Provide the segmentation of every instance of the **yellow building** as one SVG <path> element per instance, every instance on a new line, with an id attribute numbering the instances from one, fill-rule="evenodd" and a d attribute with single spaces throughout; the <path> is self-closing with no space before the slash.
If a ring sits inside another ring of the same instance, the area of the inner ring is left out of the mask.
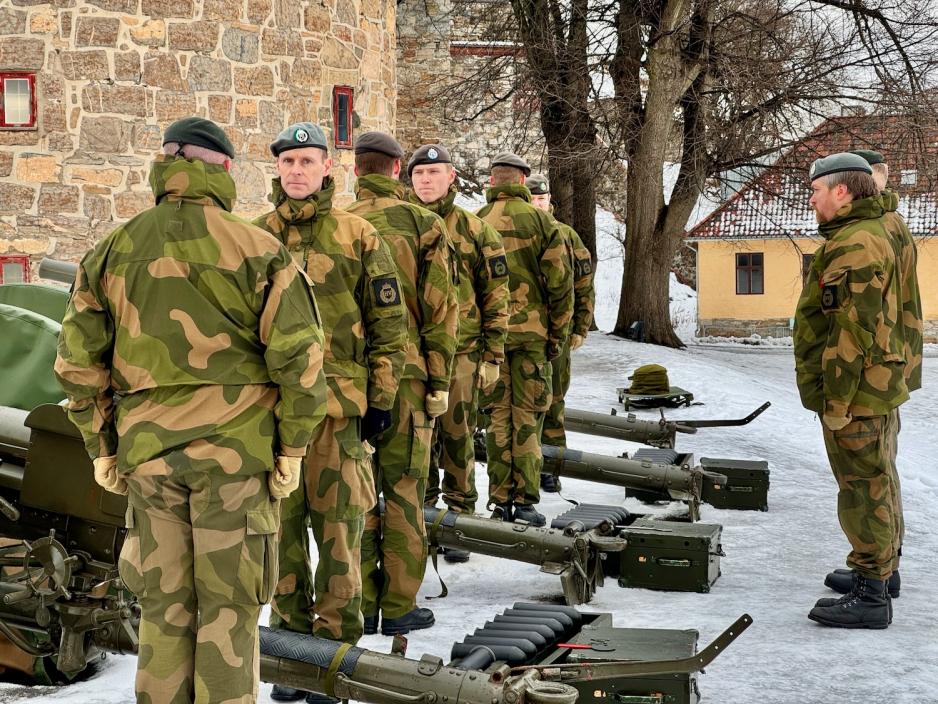
<path id="1" fill-rule="evenodd" d="M 890 166 L 890 186 L 900 194 L 899 212 L 905 217 L 918 247 L 918 272 L 925 322 L 925 342 L 938 342 L 938 242 L 933 237 L 938 231 L 938 201 L 924 173 L 919 177 L 919 160 L 875 140 L 890 133 L 890 118 L 878 118 L 869 131 L 870 117 L 853 117 L 827 121 L 686 234 L 686 241 L 697 251 L 698 336 L 783 337 L 791 335 L 792 318 L 810 259 L 821 241 L 808 199 L 807 168 L 818 155 L 869 147 L 882 152 Z M 864 135 L 868 142 L 857 140 L 858 134 Z"/>

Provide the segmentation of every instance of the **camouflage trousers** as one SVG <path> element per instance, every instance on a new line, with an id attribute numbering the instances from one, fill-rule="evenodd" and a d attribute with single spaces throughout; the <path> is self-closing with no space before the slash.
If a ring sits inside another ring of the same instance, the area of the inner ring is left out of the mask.
<path id="1" fill-rule="evenodd" d="M 433 428 L 433 421 L 425 415 L 425 383 L 419 380 L 403 379 L 393 408 L 391 425 L 378 440 L 374 460 L 375 491 L 385 499 L 383 514 L 376 505 L 366 516 L 362 543 L 363 615 L 374 616 L 380 610 L 384 618 L 399 618 L 416 607 L 416 596 L 422 583 L 426 566 L 427 544 L 423 513 Z"/>
<path id="2" fill-rule="evenodd" d="M 484 395 L 483 406 L 490 409 L 486 437 L 489 483 L 489 503 L 502 504 L 511 501 L 521 504 L 538 504 L 540 475 L 543 464 L 540 439 L 543 429 L 544 417 L 552 398 L 551 366 L 542 350 L 516 349 L 506 351 L 506 358 L 500 367 L 500 376 L 492 391 Z"/>
<path id="3" fill-rule="evenodd" d="M 156 475 L 135 471 L 127 476 L 129 490 L 126 522 L 128 530 L 118 565 L 122 582 L 137 595 L 141 609 L 136 693 L 139 704 L 182 704 L 192 702 L 255 703 L 259 680 L 258 621 L 262 605 L 270 600 L 277 572 L 277 535 L 280 502 L 270 500 L 266 471 L 259 472 L 246 457 L 213 445 L 194 443 L 184 452 L 173 453 L 167 461 L 171 473 Z M 210 461 L 214 450 L 219 460 Z"/>
<path id="4" fill-rule="evenodd" d="M 375 505 L 375 492 L 370 459 L 359 436 L 360 418 L 335 418 L 327 416 L 314 435 L 304 465 L 304 477 L 299 488 L 282 502 L 279 560 L 279 578 L 273 600 L 269 625 L 354 644 L 362 636 L 363 624 L 361 613 L 362 586 L 361 571 L 361 542 L 365 513 Z M 307 521 L 309 522 L 319 552 L 314 581 L 312 577 Z"/>
<path id="5" fill-rule="evenodd" d="M 442 491 L 444 503 L 451 509 L 459 513 L 474 513 L 478 494 L 475 485 L 475 463 L 473 438 L 478 416 L 478 385 L 481 354 L 477 351 L 454 355 L 448 409 L 435 424 L 426 499 L 427 505 L 435 505 L 440 495 L 440 474 L 442 470 Z"/>
<path id="6" fill-rule="evenodd" d="M 559 447 L 566 447 L 566 440 L 564 423 L 565 397 L 571 382 L 571 352 L 568 340 L 563 345 L 559 356 L 551 361 L 552 373 L 552 394 L 551 405 L 545 414 L 542 440 L 542 444 Z"/>
<path id="7" fill-rule="evenodd" d="M 856 418 L 842 429 L 835 431 L 824 428 L 823 433 L 828 456 L 834 476 L 838 483 L 838 515 L 841 526 L 852 547 L 846 564 L 863 576 L 874 579 L 888 579 L 897 563 L 901 537 L 901 503 L 894 462 L 898 415 L 895 410 L 886 415 Z"/>

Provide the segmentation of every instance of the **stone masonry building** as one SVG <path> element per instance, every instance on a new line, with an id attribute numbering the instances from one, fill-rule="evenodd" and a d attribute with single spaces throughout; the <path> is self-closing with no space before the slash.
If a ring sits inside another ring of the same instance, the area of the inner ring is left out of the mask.
<path id="1" fill-rule="evenodd" d="M 19 252 L 31 255 L 33 265 L 43 256 L 76 260 L 100 237 L 153 202 L 147 181 L 150 160 L 161 147 L 160 133 L 172 120 L 191 115 L 207 116 L 222 125 L 238 150 L 232 173 L 238 187 L 237 213 L 249 216 L 266 210 L 270 176 L 275 174 L 268 144 L 286 124 L 309 119 L 322 125 L 330 141 L 341 204 L 349 200 L 353 178 L 351 144 L 356 134 L 372 129 L 393 130 L 396 105 L 396 0 L 0 0 L 0 254 Z"/>

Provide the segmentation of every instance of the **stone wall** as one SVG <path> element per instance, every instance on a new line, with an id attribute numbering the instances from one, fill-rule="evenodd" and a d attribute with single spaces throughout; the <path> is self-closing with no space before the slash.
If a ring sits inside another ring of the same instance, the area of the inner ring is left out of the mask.
<path id="1" fill-rule="evenodd" d="M 757 334 L 762 337 L 790 337 L 792 333 L 789 318 L 780 318 L 778 319 L 748 320 L 738 319 L 698 319 L 697 337 L 739 337 L 744 338 Z"/>
<path id="2" fill-rule="evenodd" d="M 290 122 L 305 120 L 317 121 L 332 139 L 332 87 L 340 84 L 354 87 L 356 134 L 372 129 L 390 130 L 396 121 L 395 0 L 16 0 L 4 0 L 0 8 L 0 71 L 36 71 L 38 128 L 25 130 L 0 130 L 0 250 L 75 259 L 115 225 L 153 203 L 147 182 L 149 161 L 161 146 L 160 133 L 173 120 L 194 114 L 210 118 L 223 125 L 239 153 L 232 170 L 240 200 L 235 212 L 249 216 L 267 209 L 266 195 L 274 169 L 267 145 Z M 352 151 L 333 149 L 341 203 L 350 200 Z"/>

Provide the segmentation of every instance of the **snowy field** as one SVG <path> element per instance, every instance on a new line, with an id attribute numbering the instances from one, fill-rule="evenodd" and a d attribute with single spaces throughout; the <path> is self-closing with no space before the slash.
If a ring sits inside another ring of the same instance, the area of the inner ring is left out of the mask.
<path id="1" fill-rule="evenodd" d="M 895 601 L 895 622 L 886 631 L 849 631 L 823 628 L 805 618 L 817 598 L 835 595 L 822 585 L 825 572 L 842 565 L 848 549 L 835 514 L 836 488 L 825 458 L 819 423 L 798 403 L 790 348 L 692 345 L 680 351 L 624 341 L 596 332 L 575 355 L 568 406 L 607 413 L 616 403 L 616 389 L 638 365 L 654 362 L 667 366 L 672 383 L 692 391 L 701 405 L 669 412 L 673 418 L 740 418 L 768 399 L 773 406 L 747 428 L 703 429 L 698 434 L 678 436 L 678 449 L 700 456 L 766 459 L 772 470 L 768 512 L 737 512 L 702 506 L 702 521 L 723 524 L 723 574 L 708 594 L 622 589 L 610 581 L 583 610 L 611 611 L 617 626 L 699 630 L 701 645 L 710 641 L 745 611 L 755 622 L 698 680 L 703 702 L 726 704 L 813 704 L 887 702 L 894 704 L 938 703 L 938 627 L 935 615 L 935 586 L 938 582 L 938 474 L 933 466 L 938 450 L 929 391 L 938 372 L 938 357 L 925 359 L 926 388 L 903 407 L 899 452 L 907 528 L 901 598 Z M 437 626 L 410 634 L 408 656 L 432 653 L 447 659 L 451 645 L 517 600 L 549 600 L 559 595 L 559 580 L 531 566 L 475 555 L 466 565 L 439 564 L 451 596 L 430 602 L 423 597 L 439 594 L 439 582 L 430 567 L 419 600 L 436 612 Z M 91 680 L 61 689 L 0 686 L 0 702 L 127 704 L 133 701 L 134 658 L 110 656 Z M 603 261 L 598 270 L 599 326 L 611 327 L 619 285 L 615 262 Z M 623 504 L 622 489 L 564 478 L 564 494 L 581 502 Z M 686 340 L 693 333 L 693 291 L 674 286 L 672 292 L 675 321 Z M 613 455 L 639 448 L 620 441 L 570 434 L 570 447 Z M 570 508 L 559 496 L 547 494 L 540 507 L 550 517 Z M 374 635 L 363 639 L 361 646 L 388 653 L 392 639 Z M 605 225 L 600 253 L 616 248 Z M 486 474 L 480 465 L 478 480 L 480 496 L 486 496 Z M 625 507 L 638 512 L 648 509 L 630 499 Z M 262 685 L 260 701 L 269 702 L 270 685 Z M 655 418 L 657 411 L 643 411 L 641 417 Z"/>

